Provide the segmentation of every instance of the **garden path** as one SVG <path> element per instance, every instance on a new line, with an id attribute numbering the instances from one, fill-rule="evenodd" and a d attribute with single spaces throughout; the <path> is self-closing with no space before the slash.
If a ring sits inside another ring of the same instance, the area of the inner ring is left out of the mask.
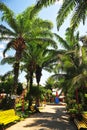
<path id="1" fill-rule="evenodd" d="M 69 117 L 66 112 L 65 110 L 65 106 L 61 105 L 46 105 L 46 107 L 40 112 L 42 113 L 36 113 L 32 115 L 28 118 L 24 119 L 26 120 L 21 121 L 14 125 L 13 125 L 6 129 L 7 130 L 76 130 L 76 128 L 73 123 L 69 121 Z"/>

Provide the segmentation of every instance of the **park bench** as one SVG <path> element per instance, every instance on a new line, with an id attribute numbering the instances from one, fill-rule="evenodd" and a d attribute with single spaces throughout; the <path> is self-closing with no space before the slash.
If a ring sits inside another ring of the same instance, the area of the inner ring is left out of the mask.
<path id="1" fill-rule="evenodd" d="M 78 119 L 74 119 L 74 121 L 78 129 L 79 130 L 83 129 L 86 130 L 87 130 L 87 114 L 82 114 L 82 120 L 80 122 Z"/>
<path id="2" fill-rule="evenodd" d="M 16 121 L 20 120 L 20 118 L 17 114 L 16 116 L 14 109 L 8 109 L 10 110 L 0 111 L 0 125 L 3 125 L 4 126 Z"/>
<path id="3" fill-rule="evenodd" d="M 84 113 L 82 114 L 83 120 L 86 124 L 86 128 L 87 126 L 87 114 Z"/>

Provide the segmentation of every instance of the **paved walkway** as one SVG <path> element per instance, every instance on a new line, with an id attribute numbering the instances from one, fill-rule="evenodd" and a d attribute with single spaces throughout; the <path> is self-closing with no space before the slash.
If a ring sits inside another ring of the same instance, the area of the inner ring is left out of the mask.
<path id="1" fill-rule="evenodd" d="M 6 129 L 7 130 L 76 130 L 76 127 L 70 122 L 69 121 L 68 116 L 65 111 L 65 106 L 52 105 L 48 105 L 40 112 L 42 113 L 37 113 L 33 115 L 32 115 L 28 118 L 23 121 L 21 121 L 14 125 Z"/>

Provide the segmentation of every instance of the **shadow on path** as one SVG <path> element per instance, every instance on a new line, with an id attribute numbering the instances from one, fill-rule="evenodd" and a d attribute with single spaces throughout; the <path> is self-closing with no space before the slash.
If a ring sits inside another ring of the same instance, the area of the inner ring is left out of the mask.
<path id="1" fill-rule="evenodd" d="M 30 130 L 77 130 L 75 126 L 72 122 L 69 121 L 69 117 L 67 113 L 66 115 L 65 108 L 61 106 L 60 107 L 56 106 L 57 107 L 50 105 L 52 106 L 48 106 L 48 108 L 47 112 L 45 111 L 46 112 L 37 113 L 29 118 L 33 118 L 33 122 L 31 123 L 27 123 L 25 126 L 24 124 L 24 128 L 30 128 Z"/>

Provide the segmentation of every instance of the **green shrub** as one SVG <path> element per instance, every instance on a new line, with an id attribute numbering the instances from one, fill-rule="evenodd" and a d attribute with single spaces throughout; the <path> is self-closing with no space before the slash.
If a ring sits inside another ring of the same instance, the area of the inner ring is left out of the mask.
<path id="1" fill-rule="evenodd" d="M 0 107 L 0 109 L 6 110 L 9 109 L 14 108 L 15 101 L 13 100 L 15 99 L 11 99 L 11 98 L 6 96 L 6 97 L 2 99 Z"/>

